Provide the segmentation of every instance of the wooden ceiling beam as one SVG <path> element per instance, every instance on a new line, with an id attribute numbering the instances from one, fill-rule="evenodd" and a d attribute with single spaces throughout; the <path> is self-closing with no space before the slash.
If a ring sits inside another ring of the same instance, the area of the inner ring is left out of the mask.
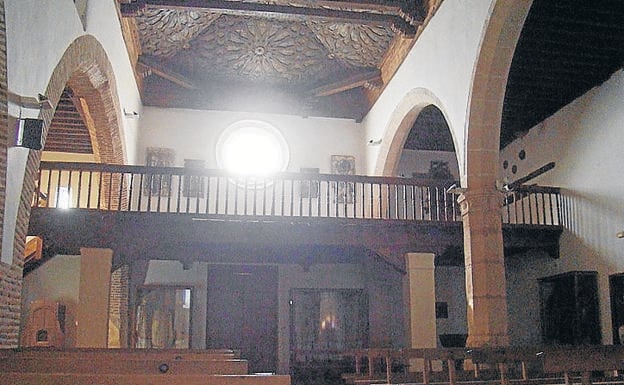
<path id="1" fill-rule="evenodd" d="M 176 72 L 167 67 L 161 62 L 158 59 L 142 55 L 138 59 L 138 63 L 148 68 L 151 73 L 157 75 L 174 83 L 184 88 L 189 89 L 197 89 L 198 87 L 189 79 L 183 75 Z"/>
<path id="2" fill-rule="evenodd" d="M 341 81 L 319 87 L 312 90 L 309 92 L 314 96 L 319 97 L 332 95 L 359 87 L 371 87 L 374 85 L 378 85 L 381 81 L 381 73 L 379 69 L 376 69 L 371 71 L 355 75 Z"/>
<path id="3" fill-rule="evenodd" d="M 423 1 L 393 1 L 388 5 L 364 2 L 346 1 L 321 1 L 314 3 L 299 1 L 292 1 L 281 3 L 267 3 L 221 0 L 138 0 L 132 4 L 120 4 L 122 16 L 129 17 L 136 17 L 144 10 L 148 8 L 185 9 L 201 9 L 221 13 L 234 14 L 304 18 L 312 17 L 348 23 L 382 25 L 391 27 L 395 30 L 409 36 L 413 36 L 416 32 L 416 27 L 422 25 L 427 15 L 427 10 Z"/>

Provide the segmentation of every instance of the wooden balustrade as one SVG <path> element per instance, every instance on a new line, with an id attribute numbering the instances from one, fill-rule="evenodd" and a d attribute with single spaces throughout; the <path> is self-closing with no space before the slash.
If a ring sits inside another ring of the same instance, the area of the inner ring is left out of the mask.
<path id="1" fill-rule="evenodd" d="M 298 173 L 280 173 L 263 177 L 237 176 L 221 170 L 200 170 L 176 167 L 155 167 L 77 163 L 41 162 L 33 207 L 70 208 L 159 213 L 191 214 L 195 217 L 226 219 L 294 217 L 313 218 L 343 218 L 376 220 L 458 222 L 462 216 L 455 195 L 445 190 L 453 181 L 343 175 Z M 515 224 L 560 225 L 562 212 L 558 188 L 522 187 L 505 194 L 503 203 L 503 222 Z"/>

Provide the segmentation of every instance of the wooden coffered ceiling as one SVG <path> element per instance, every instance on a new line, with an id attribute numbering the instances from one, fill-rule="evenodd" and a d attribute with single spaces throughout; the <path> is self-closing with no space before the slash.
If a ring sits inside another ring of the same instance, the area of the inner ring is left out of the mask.
<path id="1" fill-rule="evenodd" d="M 143 104 L 151 106 L 220 110 L 283 113 L 303 115 L 361 119 L 380 90 L 403 59 L 396 60 L 397 55 L 405 55 L 420 30 L 439 4 L 441 0 L 345 0 L 275 0 L 271 1 L 237 0 L 133 0 L 120 3 L 127 39 L 135 46 L 129 50 L 136 56 L 136 72 L 142 79 Z"/>
<path id="2" fill-rule="evenodd" d="M 368 110 L 443 0 L 393 1 L 371 0 L 331 0 L 319 1 L 297 0 L 119 0 L 124 34 L 145 105 L 219 110 L 254 111 L 360 119 Z M 534 0 L 517 45 L 509 75 L 503 108 L 500 144 L 502 148 L 579 96 L 606 80 L 624 65 L 624 0 L 609 0 L 588 3 L 584 0 Z M 64 92 L 48 133 L 45 150 L 84 153 L 93 153 L 88 130 L 79 104 L 69 88 Z M 420 149 L 452 149 L 443 115 L 434 110 L 428 110 L 414 125 L 417 134 L 411 135 L 405 148 Z"/>

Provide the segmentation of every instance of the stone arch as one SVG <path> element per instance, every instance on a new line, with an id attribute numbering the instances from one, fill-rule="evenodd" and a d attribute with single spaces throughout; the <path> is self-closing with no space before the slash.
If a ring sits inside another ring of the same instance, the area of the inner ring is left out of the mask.
<path id="1" fill-rule="evenodd" d="M 391 176 L 396 175 L 396 172 L 403 147 L 412 126 L 423 109 L 429 105 L 433 105 L 441 111 L 448 125 L 449 123 L 448 115 L 446 112 L 441 101 L 430 90 L 423 88 L 416 88 L 409 91 L 398 104 L 392 114 L 392 118 L 386 127 L 382 140 L 374 171 L 375 175 Z M 455 149 L 459 148 L 451 127 L 450 127 Z"/>
<path id="2" fill-rule="evenodd" d="M 468 337 L 467 346 L 505 346 L 509 344 L 509 338 L 505 276 L 504 248 L 501 215 L 503 199 L 496 189 L 496 180 L 499 175 L 499 151 L 501 118 L 508 74 L 518 39 L 533 0 L 498 0 L 493 2 L 489 17 L 486 21 L 474 69 L 467 109 L 466 123 L 464 128 L 465 148 L 464 178 L 461 184 L 467 188 L 459 197 L 462 212 L 467 304 Z"/>
<path id="3" fill-rule="evenodd" d="M 464 170 L 466 177 L 465 183 L 468 188 L 480 190 L 494 190 L 495 182 L 499 175 L 498 160 L 499 156 L 500 130 L 502 111 L 508 76 L 516 45 L 526 17 L 533 0 L 496 0 L 487 23 L 483 30 L 481 44 L 473 75 L 471 92 L 469 98 L 465 131 L 466 149 Z"/>
<path id="4" fill-rule="evenodd" d="M 96 129 L 93 146 L 98 148 L 97 158 L 100 162 L 120 164 L 124 162 L 124 151 L 122 137 L 121 111 L 117 94 L 115 78 L 112 66 L 105 51 L 99 42 L 92 35 L 83 35 L 72 42 L 68 47 L 52 73 L 45 94 L 55 108 L 42 111 L 40 118 L 44 120 L 43 144 L 47 135 L 47 131 L 65 86 L 70 85 L 76 94 L 83 98 L 90 111 Z M 41 151 L 29 151 L 19 205 L 13 249 L 14 260 L 20 261 L 30 217 L 30 202 L 34 189 L 41 157 Z"/>

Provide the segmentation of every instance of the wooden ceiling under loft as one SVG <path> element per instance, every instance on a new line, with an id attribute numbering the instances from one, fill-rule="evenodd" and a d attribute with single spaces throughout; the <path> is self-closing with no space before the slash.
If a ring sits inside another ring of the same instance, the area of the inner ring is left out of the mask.
<path id="1" fill-rule="evenodd" d="M 44 148 L 45 151 L 84 154 L 93 154 L 93 150 L 90 133 L 83 116 L 79 98 L 75 97 L 71 89 L 66 87 L 63 91 L 48 131 Z"/>

